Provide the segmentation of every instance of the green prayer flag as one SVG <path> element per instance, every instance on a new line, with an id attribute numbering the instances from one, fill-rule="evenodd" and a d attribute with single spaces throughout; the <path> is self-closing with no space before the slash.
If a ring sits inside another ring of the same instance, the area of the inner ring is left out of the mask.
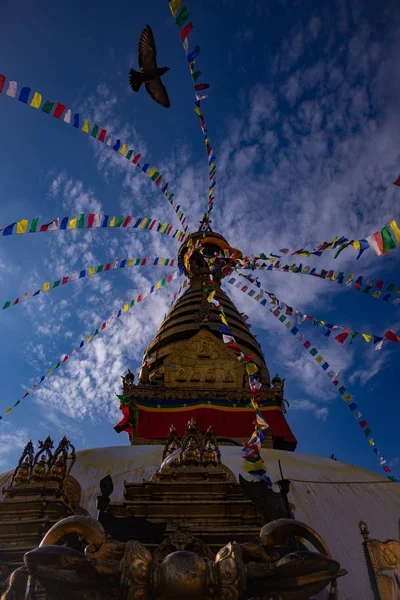
<path id="1" fill-rule="evenodd" d="M 135 262 L 134 266 L 139 266 L 141 261 L 140 257 L 139 259 L 138 257 Z"/>
<path id="2" fill-rule="evenodd" d="M 387 288 L 386 291 L 392 292 L 394 289 L 394 284 L 390 284 Z"/>
<path id="3" fill-rule="evenodd" d="M 161 287 L 162 286 L 166 285 L 166 279 L 162 279 L 161 283 Z"/>
<path id="4" fill-rule="evenodd" d="M 329 271 L 327 271 L 323 269 L 322 268 L 320 275 L 321 278 L 325 279 L 328 272 Z"/>
<path id="5" fill-rule="evenodd" d="M 142 228 L 144 229 L 148 229 L 148 227 L 149 227 L 151 223 L 151 219 L 146 218 L 146 223 L 144 227 Z"/>
<path id="6" fill-rule="evenodd" d="M 366 286 L 364 290 L 362 291 L 367 294 L 369 293 L 369 292 L 372 288 L 372 286 Z"/>
<path id="7" fill-rule="evenodd" d="M 279 319 L 282 323 L 286 320 L 286 316 L 285 315 L 281 315 L 279 318 Z"/>
<path id="8" fill-rule="evenodd" d="M 103 271 L 103 265 L 99 265 L 96 269 L 96 273 L 99 273 Z"/>
<path id="9" fill-rule="evenodd" d="M 98 133 L 99 129 L 99 126 L 98 125 L 94 125 L 93 130 L 92 128 L 91 136 L 95 138 L 97 138 Z"/>
<path id="10" fill-rule="evenodd" d="M 97 328 L 96 331 L 94 333 L 93 337 L 99 334 L 99 330 Z"/>
<path id="11" fill-rule="evenodd" d="M 10 307 L 11 303 L 10 301 L 7 301 L 4 305 L 2 309 L 3 310 L 9 307 Z"/>
<path id="12" fill-rule="evenodd" d="M 358 335 L 358 332 L 352 331 L 349 337 L 349 343 L 351 344 L 353 339 Z"/>
<path id="13" fill-rule="evenodd" d="M 85 214 L 81 214 L 79 219 L 78 228 L 84 228 L 85 226 Z"/>
<path id="14" fill-rule="evenodd" d="M 388 479 L 394 482 L 395 482 L 397 481 L 395 477 L 393 476 L 388 476 Z"/>
<path id="15" fill-rule="evenodd" d="M 132 300 L 130 305 L 130 309 L 131 308 L 134 306 L 135 302 L 136 301 Z"/>
<path id="16" fill-rule="evenodd" d="M 267 257 L 264 253 L 260 253 L 259 256 L 261 259 L 267 260 Z"/>
<path id="17" fill-rule="evenodd" d="M 316 348 L 312 348 L 310 351 L 310 353 L 312 356 L 316 356 L 318 354 L 318 350 Z"/>
<path id="18" fill-rule="evenodd" d="M 165 266 L 168 266 L 169 264 L 170 259 L 168 258 L 166 258 L 165 261 Z"/>
<path id="19" fill-rule="evenodd" d="M 14 405 L 14 407 L 18 405 L 18 403 L 19 405 L 21 401 L 19 399 Z"/>
<path id="20" fill-rule="evenodd" d="M 61 364 L 60 361 L 55 367 L 55 369 L 59 368 Z"/>
<path id="21" fill-rule="evenodd" d="M 47 100 L 43 106 L 42 111 L 48 114 L 50 113 L 54 104 L 54 103 L 48 101 Z"/>
<path id="22" fill-rule="evenodd" d="M 346 391 L 346 388 L 343 386 L 341 386 L 338 390 L 339 393 L 343 395 Z"/>
<path id="23" fill-rule="evenodd" d="M 395 242 L 393 240 L 391 235 L 391 231 L 389 227 L 390 226 L 386 226 L 381 230 L 381 234 L 383 242 L 383 252 L 385 253 L 392 249 L 396 248 L 397 246 Z"/>
<path id="24" fill-rule="evenodd" d="M 192 74 L 192 78 L 194 82 L 196 81 L 201 74 L 201 72 L 200 71 L 196 71 L 196 72 Z"/>
<path id="25" fill-rule="evenodd" d="M 119 217 L 116 223 L 115 227 L 120 227 L 124 221 L 124 217 L 125 218 L 123 215 Z"/>
<path id="26" fill-rule="evenodd" d="M 368 428 L 364 429 L 364 433 L 366 437 L 369 437 L 372 432 L 372 430 L 371 429 L 367 427 Z"/>
<path id="27" fill-rule="evenodd" d="M 129 150 L 127 154 L 126 153 L 126 157 L 129 161 L 133 153 L 133 150 Z"/>
<path id="28" fill-rule="evenodd" d="M 185 22 L 188 18 L 189 16 L 189 12 L 188 10 L 184 5 L 176 17 L 175 20 L 177 27 L 180 29 Z"/>
<path id="29" fill-rule="evenodd" d="M 160 174 L 157 170 L 151 177 L 151 178 L 154 182 L 160 175 Z"/>
<path id="30" fill-rule="evenodd" d="M 37 217 L 32 220 L 31 225 L 29 232 L 29 233 L 34 232 L 36 232 L 38 222 L 39 218 Z"/>
<path id="31" fill-rule="evenodd" d="M 54 282 L 53 288 L 55 288 L 59 286 L 61 282 L 61 280 L 58 280 Z"/>

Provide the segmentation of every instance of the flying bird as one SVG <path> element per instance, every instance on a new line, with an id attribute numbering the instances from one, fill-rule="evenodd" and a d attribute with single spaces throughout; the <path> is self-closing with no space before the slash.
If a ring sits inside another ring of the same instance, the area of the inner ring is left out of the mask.
<path id="1" fill-rule="evenodd" d="M 159 68 L 156 61 L 156 48 L 153 33 L 149 25 L 145 26 L 140 35 L 138 46 L 138 61 L 141 72 L 131 69 L 129 76 L 130 85 L 133 91 L 138 92 L 143 82 L 147 91 L 154 101 L 166 108 L 170 107 L 170 102 L 167 91 L 161 80 L 161 76 L 165 74 L 170 68 L 166 67 Z"/>

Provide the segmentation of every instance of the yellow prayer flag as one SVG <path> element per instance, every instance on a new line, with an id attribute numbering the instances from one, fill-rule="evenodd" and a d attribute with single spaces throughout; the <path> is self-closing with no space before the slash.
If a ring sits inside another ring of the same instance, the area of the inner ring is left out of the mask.
<path id="1" fill-rule="evenodd" d="M 156 284 L 155 289 L 157 290 L 161 288 L 161 281 L 158 281 Z"/>
<path id="2" fill-rule="evenodd" d="M 377 291 L 373 293 L 372 296 L 376 298 L 379 298 L 381 296 L 381 292 L 379 291 Z"/>
<path id="3" fill-rule="evenodd" d="M 124 312 L 127 312 L 129 309 L 129 304 L 125 304 L 123 308 Z"/>
<path id="4" fill-rule="evenodd" d="M 344 396 L 344 400 L 346 403 L 350 402 L 350 401 L 352 398 L 353 397 L 349 394 L 348 394 Z"/>
<path id="5" fill-rule="evenodd" d="M 221 314 L 220 316 L 222 323 L 226 326 L 228 326 L 228 322 L 227 322 L 225 317 Z"/>
<path id="6" fill-rule="evenodd" d="M 212 161 L 214 162 L 210 164 L 212 165 L 209 165 L 209 171 L 211 171 L 215 165 L 215 161 Z"/>
<path id="7" fill-rule="evenodd" d="M 160 259 L 159 257 L 158 265 L 162 266 L 163 264 L 164 266 L 165 258 L 161 257 Z"/>
<path id="8" fill-rule="evenodd" d="M 276 259 L 273 257 L 272 257 L 268 259 L 269 261 L 269 262 L 273 263 Z"/>
<path id="9" fill-rule="evenodd" d="M 9 414 L 12 410 L 12 409 L 11 405 L 10 408 L 9 406 L 5 413 L 5 415 Z"/>
<path id="10" fill-rule="evenodd" d="M 174 17 L 177 13 L 182 4 L 182 0 L 170 0 L 169 6 L 170 4 L 170 9 Z"/>
<path id="11" fill-rule="evenodd" d="M 196 109 L 195 107 L 194 112 L 200 116 L 201 116 L 201 112 L 200 108 L 196 106 Z"/>
<path id="12" fill-rule="evenodd" d="M 354 278 L 354 274 L 350 274 L 346 279 L 346 282 L 348 282 Z"/>
<path id="13" fill-rule="evenodd" d="M 16 233 L 19 234 L 24 234 L 26 231 L 28 224 L 28 220 L 22 220 L 18 222 L 17 223 L 17 228 Z"/>
<path id="14" fill-rule="evenodd" d="M 53 372 L 53 369 L 50 369 L 48 373 L 47 372 L 47 377 L 50 377 Z"/>
<path id="15" fill-rule="evenodd" d="M 30 106 L 34 108 L 39 108 L 41 104 L 42 100 L 42 96 L 40 93 L 36 92 L 35 92 L 32 100 Z"/>
<path id="16" fill-rule="evenodd" d="M 400 295 L 400 289 L 399 287 L 396 291 L 396 294 Z"/>
<path id="17" fill-rule="evenodd" d="M 76 228 L 77 224 L 77 217 L 73 217 L 69 222 L 69 229 L 73 229 Z"/>
<path id="18" fill-rule="evenodd" d="M 325 326 L 326 324 L 326 322 L 324 321 L 320 321 L 320 325 Z"/>
<path id="19" fill-rule="evenodd" d="M 371 446 L 375 446 L 375 443 L 373 438 L 369 438 L 371 439 L 368 439 L 368 441 Z"/>
<path id="20" fill-rule="evenodd" d="M 152 177 L 157 171 L 156 167 L 153 166 L 152 168 L 147 171 L 147 173 L 148 177 Z"/>
<path id="21" fill-rule="evenodd" d="M 371 335 L 362 333 L 362 337 L 364 338 L 366 342 L 370 342 L 371 341 L 373 336 Z"/>
<path id="22" fill-rule="evenodd" d="M 292 324 L 289 320 L 285 325 L 285 327 L 289 328 L 293 325 Z"/>
<path id="23" fill-rule="evenodd" d="M 129 259 L 127 263 L 127 266 L 130 267 L 133 265 L 134 261 L 134 259 Z"/>
<path id="24" fill-rule="evenodd" d="M 321 356 L 317 356 L 315 359 L 318 364 L 321 364 L 323 362 L 324 358 Z"/>
<path id="25" fill-rule="evenodd" d="M 139 229 L 143 229 L 146 225 L 150 219 L 146 218 L 143 218 L 142 222 L 139 227 Z"/>
<path id="26" fill-rule="evenodd" d="M 205 139 L 205 143 L 206 145 L 211 142 L 210 141 L 210 140 L 207 136 Z"/>
<path id="27" fill-rule="evenodd" d="M 109 227 L 114 227 L 116 222 L 116 217 L 114 216 L 111 220 L 109 224 Z"/>
<path id="28" fill-rule="evenodd" d="M 169 225 L 166 221 L 161 227 L 160 232 L 163 233 L 168 229 Z"/>
<path id="29" fill-rule="evenodd" d="M 88 133 L 89 133 L 90 122 L 89 121 L 85 119 L 84 122 L 84 126 L 83 124 L 82 131 Z"/>
<path id="30" fill-rule="evenodd" d="M 88 275 L 91 275 L 95 273 L 95 267 L 92 267 L 88 269 L 87 272 Z"/>
<path id="31" fill-rule="evenodd" d="M 122 155 L 124 155 L 128 147 L 128 145 L 127 144 L 123 144 L 121 149 L 119 153 Z"/>
<path id="32" fill-rule="evenodd" d="M 51 287 L 49 282 L 47 282 L 43 284 L 43 292 L 45 292 L 49 291 Z"/>
<path id="33" fill-rule="evenodd" d="M 214 290 L 212 291 L 211 291 L 207 298 L 207 300 L 210 304 L 211 302 L 214 297 L 216 293 L 216 291 Z"/>
<path id="34" fill-rule="evenodd" d="M 360 242 L 358 241 L 353 241 L 351 242 L 355 250 L 358 251 L 360 250 Z"/>
<path id="35" fill-rule="evenodd" d="M 400 247 L 400 230 L 396 222 L 396 220 L 392 220 L 389 224 L 396 238 L 397 242 L 399 245 Z"/>
<path id="36" fill-rule="evenodd" d="M 92 340 L 92 336 L 89 334 L 86 341 L 87 343 L 91 341 Z"/>
<path id="37" fill-rule="evenodd" d="M 244 462 L 244 468 L 246 471 L 261 470 L 265 470 L 265 465 L 264 463 L 261 459 L 254 463 L 250 462 Z"/>

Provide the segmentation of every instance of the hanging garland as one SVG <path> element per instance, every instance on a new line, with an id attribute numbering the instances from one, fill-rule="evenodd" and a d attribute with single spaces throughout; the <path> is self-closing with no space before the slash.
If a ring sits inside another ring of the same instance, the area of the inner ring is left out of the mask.
<path id="1" fill-rule="evenodd" d="M 69 360 L 69 357 L 74 355 L 97 336 L 114 323 L 116 319 L 120 318 L 122 314 L 127 312 L 136 305 L 150 295 L 155 293 L 160 289 L 180 276 L 180 272 L 176 271 L 175 273 L 168 275 L 168 277 L 160 280 L 150 288 L 150 290 L 138 295 L 138 296 L 129 303 L 126 303 L 116 316 L 112 315 L 108 321 L 104 321 L 101 326 L 94 331 L 94 333 L 87 336 L 86 341 L 82 339 L 78 347 L 74 347 L 69 355 L 65 354 L 62 359 L 53 368 L 49 370 L 47 374 L 42 376 L 40 380 L 32 386 L 31 390 L 26 392 L 13 406 L 14 407 L 9 406 L 3 415 L 7 415 L 12 412 L 13 408 L 17 406 L 33 391 L 47 378 L 49 378 L 58 368 Z M 0 415 L 0 419 L 4 418 Z"/>
<path id="2" fill-rule="evenodd" d="M 73 273 L 69 276 L 65 276 L 55 281 L 51 287 L 50 282 L 45 282 L 35 293 L 25 292 L 21 297 L 17 297 L 15 301 L 6 301 L 1 310 L 14 306 L 26 301 L 30 298 L 36 297 L 60 286 L 95 274 L 104 273 L 116 269 L 135 266 L 166 266 L 175 267 L 176 259 L 156 257 L 158 258 L 149 258 L 143 257 L 141 258 L 132 258 L 119 261 L 116 257 L 113 262 L 105 265 L 100 265 L 86 269 Z"/>
<path id="3" fill-rule="evenodd" d="M 112 228 L 142 229 L 156 232 L 177 239 L 178 242 L 182 242 L 185 238 L 185 234 L 182 230 L 175 229 L 167 222 L 162 223 L 158 220 L 154 220 L 148 217 L 134 217 L 122 215 L 118 217 L 106 215 L 90 213 L 86 214 L 84 213 L 79 216 L 58 218 L 54 218 L 50 222 L 39 226 L 39 216 L 32 219 L 31 223 L 26 219 L 20 220 L 0 229 L 3 236 L 7 236 L 15 234 L 35 233 L 51 231 L 58 231 L 75 229 Z"/>
<path id="4" fill-rule="evenodd" d="M 275 258 L 270 258 L 268 262 L 276 264 L 267 265 L 265 262 L 261 264 L 253 263 L 249 266 L 245 266 L 242 268 L 254 270 L 257 269 L 261 270 L 286 272 L 303 274 L 312 276 L 336 283 L 357 291 L 362 291 L 368 295 L 373 288 L 377 288 L 370 296 L 396 305 L 400 304 L 400 297 L 394 299 L 390 300 L 395 289 L 395 284 L 391 283 L 384 289 L 385 284 L 384 280 L 380 279 L 375 280 L 361 276 L 356 279 L 354 274 L 345 275 L 343 272 L 336 272 L 332 269 L 328 270 L 322 269 L 318 273 L 316 268 L 312 268 L 308 266 L 303 267 L 302 263 L 298 264 L 286 265 L 282 266 L 279 260 Z M 395 294 L 400 296 L 400 287 L 397 287 Z M 364 284 L 365 288 L 361 289 Z"/>
<path id="5" fill-rule="evenodd" d="M 216 157 L 208 135 L 207 129 L 203 113 L 201 111 L 201 101 L 209 97 L 203 92 L 210 88 L 210 84 L 206 83 L 195 84 L 197 80 L 200 76 L 202 71 L 196 70 L 196 59 L 200 52 L 200 48 L 197 44 L 194 49 L 189 53 L 189 46 L 188 37 L 193 28 L 192 22 L 186 23 L 190 14 L 186 6 L 182 6 L 182 0 L 169 0 L 169 4 L 172 15 L 180 33 L 181 40 L 187 56 L 188 61 L 196 98 L 194 111 L 200 119 L 200 125 L 204 138 L 208 161 L 209 175 L 208 208 L 206 215 L 210 216 L 212 211 L 215 197 L 216 175 Z"/>
<path id="6" fill-rule="evenodd" d="M 46 114 L 52 114 L 53 117 L 60 120 L 64 113 L 63 121 L 67 124 L 91 136 L 111 148 L 121 156 L 124 157 L 148 175 L 148 176 L 162 192 L 172 206 L 184 229 L 185 233 L 189 233 L 188 227 L 186 223 L 186 217 L 178 204 L 173 199 L 175 193 L 168 193 L 168 183 L 163 181 L 163 177 L 155 166 L 149 169 L 149 163 L 139 164 L 140 153 L 135 154 L 133 149 L 128 150 L 128 144 L 122 143 L 118 138 L 113 145 L 113 135 L 110 134 L 107 143 L 105 140 L 107 136 L 107 130 L 95 124 L 91 127 L 90 121 L 81 117 L 79 113 L 72 114 L 71 109 L 66 110 L 66 105 L 59 102 L 55 102 L 46 101 L 42 106 L 42 94 L 35 91 L 30 103 L 31 107 L 37 109 Z M 29 98 L 32 91 L 30 87 L 22 87 L 18 98 L 21 103 L 28 104 Z M 11 98 L 16 98 L 17 94 L 17 82 L 13 81 L 9 81 L 8 87 L 6 95 Z M 0 94 L 2 93 L 6 79 L 5 75 L 0 75 Z"/>
<path id="7" fill-rule="evenodd" d="M 371 436 L 372 432 L 366 420 L 358 409 L 358 405 L 352 401 L 352 396 L 348 393 L 346 389 L 340 382 L 338 378 L 340 372 L 335 373 L 333 370 L 328 371 L 330 366 L 320 353 L 318 349 L 314 347 L 310 341 L 304 339 L 303 334 L 299 333 L 299 328 L 290 321 L 285 323 L 285 325 L 302 345 L 309 353 L 319 365 L 327 374 L 332 383 L 344 400 L 362 429 L 364 434 L 368 440 L 369 445 L 373 448 L 373 451 L 378 458 L 379 463 L 382 467 L 383 471 L 387 474 L 391 472 L 391 468 L 386 463 L 387 461 L 381 456 L 379 450 L 376 446 L 374 438 Z M 281 311 L 273 306 L 268 310 L 274 316 L 283 324 L 286 319 L 286 315 L 281 315 Z M 264 306 L 267 304 L 267 299 L 263 298 L 260 303 L 261 296 L 254 290 L 254 294 L 249 294 L 252 298 Z M 228 284 L 235 285 L 236 279 L 232 278 L 228 280 Z M 397 480 L 392 476 L 387 477 L 393 481 Z M 285 316 L 283 320 L 279 317 Z"/>

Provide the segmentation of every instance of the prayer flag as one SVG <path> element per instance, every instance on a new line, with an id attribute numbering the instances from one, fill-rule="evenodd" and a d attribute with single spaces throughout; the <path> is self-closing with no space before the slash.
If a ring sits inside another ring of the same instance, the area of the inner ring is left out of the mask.
<path id="1" fill-rule="evenodd" d="M 45 112 L 46 114 L 50 114 L 51 111 L 54 104 L 54 103 L 47 101 L 46 101 L 42 108 L 42 112 Z"/>
<path id="2" fill-rule="evenodd" d="M 30 106 L 37 109 L 41 107 L 40 106 L 42 101 L 42 96 L 40 93 L 36 92 L 35 92 L 32 100 L 30 104 Z"/>
<path id="3" fill-rule="evenodd" d="M 96 124 L 95 124 L 91 132 L 91 136 L 95 138 L 97 138 L 97 135 L 99 130 L 99 126 Z"/>
<path id="4" fill-rule="evenodd" d="M 391 233 L 389 226 L 386 226 L 382 228 L 381 233 L 383 244 L 383 253 L 386 253 L 393 249 L 397 247 L 395 242 L 394 242 L 392 238 Z"/>
<path id="5" fill-rule="evenodd" d="M 17 228 L 16 232 L 17 234 L 21 234 L 25 233 L 28 225 L 28 220 L 22 220 L 18 222 L 17 223 Z"/>
<path id="6" fill-rule="evenodd" d="M 6 93 L 7 96 L 14 98 L 16 97 L 17 89 L 17 82 L 13 81 L 11 81 L 10 80 L 8 89 Z"/>
<path id="7" fill-rule="evenodd" d="M 107 130 L 106 129 L 102 129 L 98 138 L 97 138 L 99 142 L 104 142 L 106 134 L 107 134 Z"/>
<path id="8" fill-rule="evenodd" d="M 27 103 L 29 95 L 31 91 L 31 88 L 27 87 L 23 87 L 21 90 L 19 97 L 19 101 L 24 102 L 22 103 Z"/>
<path id="9" fill-rule="evenodd" d="M 170 0 L 169 5 L 170 3 L 170 9 L 174 17 L 176 15 L 182 4 L 182 0 Z"/>
<path id="10" fill-rule="evenodd" d="M 53 117 L 60 119 L 62 115 L 66 108 L 66 105 L 58 102 L 56 103 L 56 107 L 53 114 Z"/>
<path id="11" fill-rule="evenodd" d="M 0 74 L 0 93 L 2 93 L 4 85 L 6 78 L 3 74 Z"/>
<path id="12" fill-rule="evenodd" d="M 338 343 L 343 344 L 346 340 L 351 331 L 352 330 L 346 329 L 345 328 L 343 333 L 336 336 L 335 339 Z"/>
<path id="13" fill-rule="evenodd" d="M 195 91 L 201 91 L 210 88 L 210 84 L 198 84 L 194 86 Z"/>
<path id="14" fill-rule="evenodd" d="M 396 220 L 392 220 L 389 225 L 392 230 L 393 234 L 394 234 L 398 244 L 400 247 L 400 230 L 396 222 Z M 399 178 L 400 180 L 400 177 Z"/>
<path id="15" fill-rule="evenodd" d="M 200 52 L 200 48 L 197 44 L 194 49 L 188 54 L 188 62 L 190 63 L 194 61 Z M 400 177 L 399 178 L 400 180 Z"/>
<path id="16" fill-rule="evenodd" d="M 176 17 L 175 22 L 178 28 L 180 29 L 189 16 L 189 12 L 187 8 L 184 6 Z"/>
<path id="17" fill-rule="evenodd" d="M 74 114 L 73 125 L 75 128 L 79 128 L 80 127 L 79 120 L 79 114 Z"/>
<path id="18" fill-rule="evenodd" d="M 89 133 L 90 122 L 89 121 L 85 119 L 84 122 L 84 124 L 82 128 L 82 131 L 86 133 Z"/>
<path id="19" fill-rule="evenodd" d="M 396 180 L 396 181 L 392 183 L 395 185 L 400 186 L 400 174 L 399 176 Z"/>

